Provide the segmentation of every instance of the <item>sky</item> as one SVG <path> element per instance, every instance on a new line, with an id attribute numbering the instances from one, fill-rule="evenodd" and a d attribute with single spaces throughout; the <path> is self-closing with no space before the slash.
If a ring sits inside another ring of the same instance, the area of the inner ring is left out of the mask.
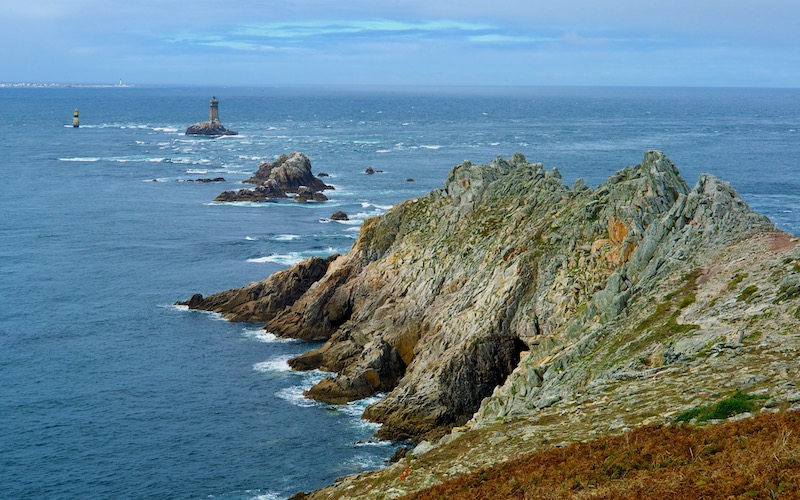
<path id="1" fill-rule="evenodd" d="M 172 0 L 0 0 L 0 82 L 69 83 L 125 83 L 137 85 L 216 85 L 245 86 L 348 85 L 566 85 L 800 87 L 800 2 L 793 0 L 294 0 L 176 1 Z"/>

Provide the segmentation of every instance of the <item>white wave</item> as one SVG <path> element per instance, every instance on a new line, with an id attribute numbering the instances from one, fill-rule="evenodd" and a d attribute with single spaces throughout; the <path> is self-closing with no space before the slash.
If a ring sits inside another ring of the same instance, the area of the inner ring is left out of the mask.
<path id="1" fill-rule="evenodd" d="M 257 241 L 258 239 L 254 237 L 248 236 L 247 235 L 244 239 L 247 241 Z"/>
<path id="2" fill-rule="evenodd" d="M 384 467 L 385 465 L 382 458 L 378 456 L 367 454 L 360 454 L 362 455 L 357 455 L 345 461 L 344 465 L 364 470 L 379 469 Z"/>
<path id="3" fill-rule="evenodd" d="M 271 240 L 276 241 L 280 241 L 284 242 L 289 241 L 294 241 L 300 239 L 300 235 L 294 234 L 279 234 L 281 235 L 276 235 L 270 238 Z"/>
<path id="4" fill-rule="evenodd" d="M 388 149 L 378 149 L 380 150 L 376 150 L 375 153 L 381 154 L 390 153 L 394 150 Z"/>
<path id="5" fill-rule="evenodd" d="M 208 170 L 200 169 L 187 169 L 186 172 L 188 174 L 206 174 L 210 172 Z"/>
<path id="6" fill-rule="evenodd" d="M 282 500 L 286 497 L 281 496 L 276 493 L 270 492 L 264 493 L 259 493 L 251 497 L 247 500 Z M 246 494 L 251 494 L 253 493 L 247 490 Z"/>
<path id="7" fill-rule="evenodd" d="M 245 329 L 243 332 L 243 336 L 260 342 L 269 343 L 291 343 L 298 342 L 298 339 L 282 338 L 278 337 L 272 333 L 267 331 L 263 329 L 255 330 L 251 330 Z"/>
<path id="8" fill-rule="evenodd" d="M 437 150 L 442 148 L 442 146 L 440 145 L 421 145 L 418 147 L 422 149 Z"/>
<path id="9" fill-rule="evenodd" d="M 282 355 L 266 361 L 256 363 L 252 366 L 254 370 L 262 373 L 269 372 L 290 372 L 291 368 L 288 363 L 288 360 L 295 356 L 289 355 Z"/>
<path id="10" fill-rule="evenodd" d="M 292 386 L 281 389 L 275 393 L 276 396 L 296 406 L 305 408 L 322 406 L 322 403 L 306 398 L 304 392 L 321 381 L 330 374 L 317 369 L 304 372 L 291 371 L 291 374 L 302 378 L 302 384 Z"/>
<path id="11" fill-rule="evenodd" d="M 353 227 L 345 229 L 345 231 L 350 232 L 360 232 L 361 227 Z"/>
<path id="12" fill-rule="evenodd" d="M 72 162 L 95 162 L 100 161 L 100 158 L 96 157 L 72 157 L 68 158 L 59 158 L 59 161 Z"/>
<path id="13" fill-rule="evenodd" d="M 373 207 L 382 210 L 389 210 L 394 206 L 392 205 L 380 205 L 374 204 L 367 202 L 361 202 L 361 204 L 362 208 L 366 208 Z"/>
<path id="14" fill-rule="evenodd" d="M 171 127 L 154 127 L 153 129 L 154 131 L 167 132 L 178 132 L 179 129 Z"/>
<path id="15" fill-rule="evenodd" d="M 282 389 L 276 392 L 275 395 L 279 398 L 284 400 L 296 406 L 303 408 L 308 408 L 318 406 L 320 406 L 320 403 L 309 399 L 304 396 L 304 391 L 308 389 L 304 386 L 301 385 L 297 386 L 293 386 Z"/>
<path id="16" fill-rule="evenodd" d="M 497 146 L 501 144 L 498 142 L 492 142 L 488 144 L 491 146 Z"/>
<path id="17" fill-rule="evenodd" d="M 293 265 L 298 263 L 308 257 L 315 256 L 324 257 L 338 252 L 333 247 L 329 247 L 323 250 L 299 252 L 290 252 L 286 254 L 273 254 L 269 256 L 247 259 L 247 262 L 258 263 L 273 263 L 287 265 Z"/>
<path id="18" fill-rule="evenodd" d="M 175 304 L 172 304 L 167 307 L 180 311 L 189 311 L 189 306 L 187 305 Z"/>

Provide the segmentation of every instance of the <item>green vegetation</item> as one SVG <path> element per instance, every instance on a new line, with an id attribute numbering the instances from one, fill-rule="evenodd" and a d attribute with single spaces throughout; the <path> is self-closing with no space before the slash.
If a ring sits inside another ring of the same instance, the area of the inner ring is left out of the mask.
<path id="1" fill-rule="evenodd" d="M 739 273 L 734 276 L 732 280 L 728 283 L 727 288 L 730 291 L 734 290 L 739 284 L 740 283 L 750 275 L 747 273 Z"/>
<path id="2" fill-rule="evenodd" d="M 756 292 L 758 291 L 758 287 L 755 285 L 751 285 L 746 288 L 739 294 L 737 298 L 737 302 L 744 302 L 749 304 L 757 297 Z"/>
<path id="3" fill-rule="evenodd" d="M 682 413 L 676 417 L 676 421 L 681 422 L 688 422 L 693 419 L 696 419 L 698 423 L 716 419 L 724 419 L 731 416 L 747 412 L 751 412 L 761 407 L 759 401 L 767 397 L 748 394 L 738 391 L 731 396 L 721 401 L 714 405 L 709 405 L 689 410 Z"/>

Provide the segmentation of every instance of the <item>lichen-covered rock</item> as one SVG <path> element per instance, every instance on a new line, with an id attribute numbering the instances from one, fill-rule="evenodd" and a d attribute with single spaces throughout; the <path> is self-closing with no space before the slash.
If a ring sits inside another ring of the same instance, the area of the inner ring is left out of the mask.
<path id="1" fill-rule="evenodd" d="M 366 220 L 352 251 L 329 264 L 324 276 L 266 320 L 266 328 L 282 336 L 328 340 L 323 346 L 290 362 L 295 369 L 321 368 L 337 373 L 309 390 L 307 396 L 334 403 L 361 398 L 378 391 L 389 394 L 366 410 L 365 417 L 384 423 L 379 434 L 388 438 L 437 439 L 452 428 L 469 422 L 475 426 L 561 407 L 583 389 L 637 379 L 643 373 L 696 357 L 719 332 L 723 322 L 703 316 L 692 308 L 698 283 L 712 275 L 713 262 L 732 248 L 761 245 L 759 238 L 783 238 L 767 219 L 752 212 L 730 186 L 706 174 L 690 189 L 667 156 L 650 150 L 640 164 L 620 170 L 595 190 L 578 181 L 572 189 L 562 183 L 560 173 L 529 162 L 520 154 L 480 167 L 467 162 L 452 169 L 443 189 L 400 204 L 381 217 Z M 653 411 L 666 412 L 663 401 L 654 404 Z"/>

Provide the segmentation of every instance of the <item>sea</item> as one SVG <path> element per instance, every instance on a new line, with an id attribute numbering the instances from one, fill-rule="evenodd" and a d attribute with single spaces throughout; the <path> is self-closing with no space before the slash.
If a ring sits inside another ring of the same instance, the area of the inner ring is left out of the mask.
<path id="1" fill-rule="evenodd" d="M 322 404 L 304 398 L 302 392 L 327 374 L 292 372 L 285 361 L 320 344 L 277 338 L 258 324 L 228 322 L 213 314 L 191 311 L 173 304 L 195 293 L 208 294 L 260 280 L 309 256 L 348 252 L 365 218 L 382 215 L 394 205 L 441 187 L 450 169 L 465 160 L 483 163 L 518 152 L 559 171 L 568 186 L 581 178 L 594 187 L 620 168 L 639 163 L 647 149 L 662 149 L 675 163 L 691 186 L 704 171 L 730 182 L 752 208 L 770 217 L 784 231 L 800 235 L 800 89 L 520 87 L 300 87 L 296 88 L 182 87 L 82 88 L 0 88 L 0 498 L 105 498 L 278 499 L 331 484 L 339 476 L 382 467 L 400 444 L 375 439 L 376 425 L 360 419 L 364 407 L 382 395 L 343 405 Z M 220 191 L 241 188 L 260 163 L 294 151 L 307 153 L 315 173 L 328 173 L 329 201 L 301 204 L 288 199 L 270 203 L 214 203 Z M 215 138 L 185 137 L 186 126 L 207 119 L 210 97 L 218 97 L 222 123 L 240 135 Z M 341 210 L 350 215 L 350 221 L 330 221 L 331 213 Z M 73 108 L 79 108 L 81 127 L 71 127 Z M 225 181 L 210 183 L 192 181 L 218 177 Z"/>

